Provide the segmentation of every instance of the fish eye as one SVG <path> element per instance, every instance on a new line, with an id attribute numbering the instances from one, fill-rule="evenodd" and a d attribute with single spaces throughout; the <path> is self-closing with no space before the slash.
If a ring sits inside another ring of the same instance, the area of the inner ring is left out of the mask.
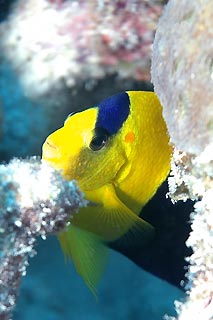
<path id="1" fill-rule="evenodd" d="M 105 129 L 101 128 L 96 128 L 95 131 L 94 137 L 92 139 L 89 146 L 91 150 L 96 151 L 100 150 L 106 145 L 109 138 L 109 134 L 108 133 Z"/>

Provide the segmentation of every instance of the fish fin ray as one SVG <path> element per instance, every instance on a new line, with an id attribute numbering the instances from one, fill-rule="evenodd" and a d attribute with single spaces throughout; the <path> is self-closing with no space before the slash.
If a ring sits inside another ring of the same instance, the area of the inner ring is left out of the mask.
<path id="1" fill-rule="evenodd" d="M 121 235 L 120 240 L 122 237 L 123 241 L 125 240 L 128 244 L 134 243 L 137 241 L 141 241 L 139 242 L 145 244 L 148 242 L 153 238 L 155 233 L 154 228 L 153 226 L 141 218 L 124 204 L 117 196 L 115 192 L 113 197 L 114 197 L 113 201 L 115 201 L 116 205 L 115 213 L 111 214 L 113 222 L 118 224 L 122 227 L 121 228 L 125 229 L 125 226 L 129 225 L 129 226 L 128 230 Z"/>
<path id="2" fill-rule="evenodd" d="M 115 241 L 117 246 L 119 247 L 128 246 L 128 247 L 135 246 L 144 246 L 148 243 L 154 238 L 155 234 L 155 229 L 151 225 L 141 218 L 137 216 L 135 217 L 137 217 L 134 223 L 130 229 L 123 235 Z"/>
<path id="3" fill-rule="evenodd" d="M 108 248 L 99 237 L 90 232 L 81 229 L 75 226 L 70 225 L 67 231 L 62 232 L 58 235 L 59 241 L 64 252 L 65 256 L 69 257 L 73 262 L 77 271 L 84 280 L 86 284 L 96 298 L 97 298 L 97 285 L 100 280 L 105 268 L 106 263 L 108 254 Z"/>
<path id="4" fill-rule="evenodd" d="M 87 219 L 91 219 L 89 220 L 91 227 L 97 229 L 92 231 L 102 236 L 106 241 L 110 242 L 120 238 L 126 233 L 134 235 L 137 239 L 137 234 L 144 238 L 144 242 L 146 242 L 153 237 L 154 232 L 154 228 L 147 222 L 140 218 L 119 199 L 116 193 L 113 185 L 107 185 L 103 190 L 103 206 L 98 208 L 89 215 L 88 215 Z"/>

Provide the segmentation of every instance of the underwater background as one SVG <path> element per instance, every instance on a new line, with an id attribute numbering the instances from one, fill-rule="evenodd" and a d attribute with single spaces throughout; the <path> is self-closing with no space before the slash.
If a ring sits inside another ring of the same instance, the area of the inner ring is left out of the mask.
<path id="1" fill-rule="evenodd" d="M 159 320 L 166 314 L 174 315 L 174 300 L 184 297 L 184 293 L 179 289 L 147 272 L 119 253 L 111 250 L 110 260 L 103 278 L 98 289 L 99 293 L 97 301 L 76 272 L 72 263 L 65 263 L 64 257 L 56 237 L 52 236 L 46 240 L 39 240 L 36 247 L 37 255 L 30 260 L 27 275 L 23 277 L 17 305 L 14 314 L 14 320 L 40 319 L 44 320 L 79 319 L 142 319 Z M 14 74 L 5 62 L 1 67 L 0 90 L 2 113 L 0 155 L 3 162 L 15 157 L 26 157 L 30 155 L 41 155 L 41 145 L 50 131 L 61 125 L 66 112 L 64 110 L 57 124 L 55 120 L 46 117 L 45 108 L 42 104 L 37 104 L 28 100 L 21 89 Z M 110 80 L 105 82 L 97 99 L 99 100 L 121 90 L 121 88 L 110 88 Z M 92 92 L 89 92 L 90 98 L 84 92 L 84 105 L 93 103 Z M 83 98 L 78 99 L 75 95 L 75 107 L 82 106 Z M 138 83 L 131 82 L 129 85 L 139 87 Z M 158 203 L 158 207 L 165 204 Z"/>
<path id="2" fill-rule="evenodd" d="M 176 287 L 144 270 L 122 254 L 112 250 L 106 271 L 98 289 L 98 300 L 96 300 L 75 271 L 71 262 L 65 263 L 63 255 L 56 237 L 52 236 L 45 240 L 39 239 L 36 247 L 37 255 L 30 260 L 26 276 L 23 277 L 18 300 L 13 319 L 18 320 L 36 319 L 49 320 L 74 319 L 82 320 L 132 319 L 161 320 L 165 314 L 174 315 L 174 300 L 179 300 L 184 297 L 184 292 Z M 31 155 L 41 155 L 41 146 L 45 139 L 50 133 L 63 124 L 64 119 L 70 112 L 90 106 L 115 93 L 126 90 L 150 90 L 153 86 L 148 82 L 130 78 L 121 80 L 112 75 L 106 75 L 102 80 L 78 82 L 73 90 L 68 90 L 66 86 L 59 90 L 60 95 L 54 87 L 46 93 L 35 98 L 21 85 L 18 72 L 14 72 L 6 55 L 0 61 L 0 162 L 8 161 L 14 157 L 20 157 L 25 158 Z M 2 22 L 6 17 L 9 2 L 0 1 Z M 156 203 L 157 208 L 163 207 L 165 203 Z"/>

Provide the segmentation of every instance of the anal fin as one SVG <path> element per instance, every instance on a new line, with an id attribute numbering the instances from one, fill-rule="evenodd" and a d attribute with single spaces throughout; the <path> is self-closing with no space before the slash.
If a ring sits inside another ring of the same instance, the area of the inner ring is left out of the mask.
<path id="1" fill-rule="evenodd" d="M 70 225 L 67 231 L 60 233 L 58 237 L 64 253 L 67 256 L 72 259 L 74 264 L 77 271 L 82 277 L 89 288 L 97 299 L 97 285 L 104 271 L 107 259 L 108 253 L 108 249 L 99 237 L 90 232 L 81 229 L 73 225 Z"/>

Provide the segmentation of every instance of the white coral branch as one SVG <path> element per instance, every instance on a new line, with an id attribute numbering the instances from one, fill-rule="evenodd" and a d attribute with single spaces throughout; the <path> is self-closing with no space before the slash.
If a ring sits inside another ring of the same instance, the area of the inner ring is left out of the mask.
<path id="1" fill-rule="evenodd" d="M 28 258 L 35 255 L 34 245 L 37 237 L 41 236 L 44 238 L 49 234 L 58 232 L 64 229 L 67 225 L 72 217 L 78 210 L 81 206 L 86 206 L 87 202 L 74 181 L 69 182 L 64 180 L 60 174 L 46 164 L 42 163 L 38 158 L 33 157 L 27 160 L 14 159 L 8 165 L 0 165 L 0 267 L 0 319 L 5 320 L 11 319 L 12 310 L 14 309 L 17 297 L 21 277 L 26 274 L 26 268 L 28 264 Z"/>

